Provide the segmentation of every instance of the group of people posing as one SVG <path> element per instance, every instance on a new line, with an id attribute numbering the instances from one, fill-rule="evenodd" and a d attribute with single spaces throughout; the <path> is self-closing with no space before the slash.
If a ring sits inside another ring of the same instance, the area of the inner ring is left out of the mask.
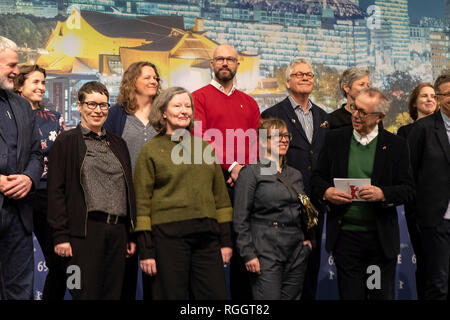
<path id="1" fill-rule="evenodd" d="M 261 113 L 255 100 L 235 87 L 234 80 L 239 64 L 239 53 L 229 44 L 216 46 L 210 64 L 214 75 L 210 84 L 191 93 L 179 86 L 162 90 L 157 67 L 149 61 L 135 62 L 125 70 L 116 104 L 110 107 L 108 89 L 98 81 L 87 82 L 78 89 L 78 110 L 82 119 L 75 129 L 67 130 L 59 113 L 41 106 L 45 91 L 46 71 L 37 65 L 18 65 L 17 46 L 10 40 L 0 36 L 0 294 L 3 299 L 33 299 L 33 230 L 38 239 L 49 269 L 42 297 L 47 300 L 64 299 L 68 267 L 76 266 L 80 272 L 80 282 L 68 288 L 73 299 L 135 299 L 138 273 L 141 269 L 144 299 L 171 299 L 222 300 L 228 297 L 224 267 L 230 266 L 230 299 L 313 300 L 316 295 L 322 231 L 326 216 L 326 249 L 333 254 L 337 268 L 340 299 L 394 299 L 396 263 L 400 245 L 396 206 L 405 205 L 409 232 L 417 259 L 417 290 L 420 299 L 447 299 L 450 250 L 450 74 L 442 74 L 433 85 L 425 83 L 412 90 L 408 109 L 414 123 L 400 129 L 397 136 L 383 129 L 382 121 L 389 109 L 389 101 L 381 91 L 370 87 L 370 71 L 353 68 L 346 70 L 341 77 L 340 87 L 347 103 L 329 115 L 310 100 L 315 76 L 311 63 L 300 58 L 291 62 L 286 71 L 287 98 Z M 353 195 L 336 188 L 333 178 L 370 179 L 371 183 L 360 188 L 357 196 L 364 201 L 353 201 Z M 367 268 L 373 264 L 380 268 L 381 286 L 367 288 Z M 307 207 L 317 209 L 319 222 L 313 227 L 308 224 Z"/>

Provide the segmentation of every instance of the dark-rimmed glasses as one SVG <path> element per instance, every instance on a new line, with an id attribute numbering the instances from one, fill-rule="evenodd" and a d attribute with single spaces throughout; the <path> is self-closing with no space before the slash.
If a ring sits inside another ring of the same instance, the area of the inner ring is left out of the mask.
<path id="1" fill-rule="evenodd" d="M 217 63 L 223 64 L 226 60 L 226 63 L 231 64 L 232 64 L 236 63 L 238 59 L 233 57 L 222 57 L 218 56 L 220 57 L 214 57 L 213 60 Z"/>
<path id="2" fill-rule="evenodd" d="M 369 116 L 370 115 L 377 115 L 381 113 L 382 112 L 373 112 L 369 113 L 365 111 L 364 111 L 356 106 L 356 104 L 350 104 L 350 109 L 352 113 L 357 112 L 361 118 L 365 118 Z"/>
<path id="3" fill-rule="evenodd" d="M 99 105 L 100 109 L 104 111 L 109 109 L 110 104 L 106 102 L 96 103 L 98 102 L 92 101 L 85 101 L 81 103 L 84 104 L 86 104 L 88 109 L 93 110 L 95 110 Z"/>
<path id="4" fill-rule="evenodd" d="M 267 136 L 267 138 L 275 139 L 277 138 L 281 141 L 283 139 L 288 139 L 286 140 L 291 141 L 293 136 L 292 137 L 292 133 L 286 132 L 288 133 L 276 134 L 275 134 Z"/>
<path id="5" fill-rule="evenodd" d="M 290 74 L 291 77 L 294 77 L 298 79 L 302 79 L 304 77 L 308 78 L 306 79 L 310 79 L 314 78 L 314 74 L 311 72 L 304 73 L 302 72 L 298 72 Z"/>

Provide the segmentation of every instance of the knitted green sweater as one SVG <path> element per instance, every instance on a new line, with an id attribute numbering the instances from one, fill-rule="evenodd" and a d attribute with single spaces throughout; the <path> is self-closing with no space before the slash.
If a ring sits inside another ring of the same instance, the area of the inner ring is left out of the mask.
<path id="1" fill-rule="evenodd" d="M 357 143 L 353 135 L 351 140 L 348 169 L 348 178 L 371 178 L 373 169 L 376 148 L 378 137 L 373 140 L 366 146 Z M 376 230 L 376 214 L 374 204 L 369 202 L 353 202 L 344 216 L 342 228 L 344 230 L 357 231 L 372 231 Z"/>
<path id="2" fill-rule="evenodd" d="M 171 141 L 171 135 L 160 134 L 145 144 L 141 150 L 136 165 L 134 177 L 137 211 L 137 222 L 135 231 L 149 231 L 154 225 L 200 218 L 214 218 L 220 223 L 232 221 L 232 209 L 220 165 L 203 159 L 204 154 L 209 156 L 209 160 L 215 159 L 214 151 L 211 145 L 195 136 L 184 136 L 183 142 Z"/>

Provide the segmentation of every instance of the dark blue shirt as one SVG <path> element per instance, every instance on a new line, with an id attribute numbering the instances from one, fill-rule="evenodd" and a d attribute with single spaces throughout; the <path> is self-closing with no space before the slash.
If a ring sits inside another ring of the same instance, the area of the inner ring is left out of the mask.
<path id="1" fill-rule="evenodd" d="M 3 138 L 7 145 L 8 149 L 7 154 L 2 154 L 0 155 L 2 162 L 7 158 L 6 168 L 3 166 L 0 167 L 1 174 L 7 175 L 16 174 L 17 172 L 17 143 L 18 137 L 16 121 L 13 113 L 4 90 L 0 90 L 0 129 L 2 133 Z"/>

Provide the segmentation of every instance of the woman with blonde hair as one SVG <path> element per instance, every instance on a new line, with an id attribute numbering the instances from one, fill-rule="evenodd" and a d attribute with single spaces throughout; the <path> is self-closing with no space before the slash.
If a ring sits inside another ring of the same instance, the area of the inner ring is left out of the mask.
<path id="1" fill-rule="evenodd" d="M 153 102 L 159 93 L 161 81 L 156 67 L 153 63 L 146 61 L 140 61 L 131 64 L 124 73 L 121 83 L 120 90 L 117 100 L 117 104 L 113 105 L 109 111 L 108 117 L 104 125 L 105 129 L 122 137 L 126 142 L 130 154 L 133 175 L 137 158 L 142 146 L 156 135 L 157 132 L 150 123 L 149 116 Z M 136 296 L 137 275 L 138 269 L 138 255 L 134 255 L 127 259 L 123 290 L 122 295 L 122 300 L 135 300 Z M 142 282 L 144 299 L 148 299 L 150 295 L 150 279 L 143 274 Z"/>

